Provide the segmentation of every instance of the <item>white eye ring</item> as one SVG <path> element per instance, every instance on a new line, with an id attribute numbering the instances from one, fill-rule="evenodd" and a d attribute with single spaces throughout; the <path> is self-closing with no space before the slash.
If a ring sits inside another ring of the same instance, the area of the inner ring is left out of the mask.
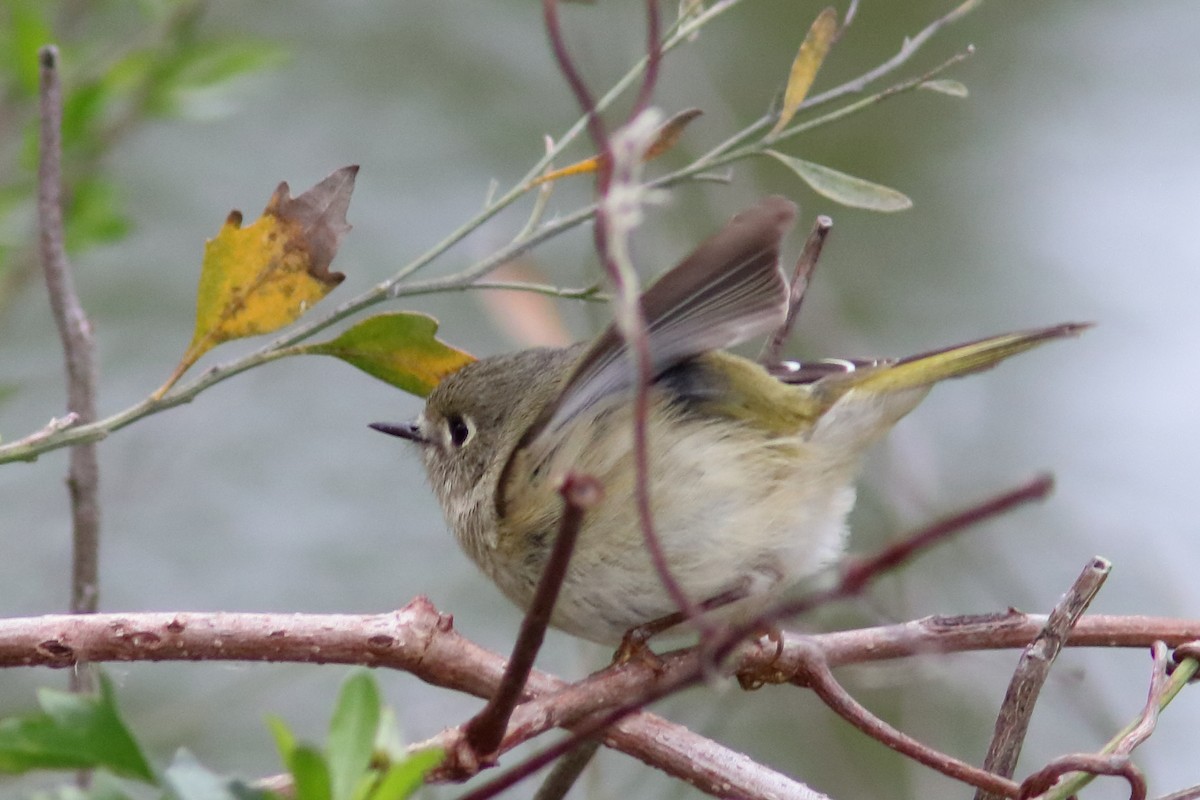
<path id="1" fill-rule="evenodd" d="M 468 443 L 475 435 L 476 427 L 469 416 L 455 414 L 447 417 L 445 423 L 446 441 L 453 448 L 460 449 Z"/>

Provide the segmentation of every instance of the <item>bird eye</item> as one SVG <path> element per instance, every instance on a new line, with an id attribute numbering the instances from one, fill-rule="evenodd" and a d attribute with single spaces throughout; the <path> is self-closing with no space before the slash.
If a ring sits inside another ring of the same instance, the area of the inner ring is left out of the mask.
<path id="1" fill-rule="evenodd" d="M 471 427 L 463 417 L 454 415 L 447 418 L 446 422 L 451 444 L 457 448 L 462 447 L 466 441 L 470 438 L 471 432 Z"/>

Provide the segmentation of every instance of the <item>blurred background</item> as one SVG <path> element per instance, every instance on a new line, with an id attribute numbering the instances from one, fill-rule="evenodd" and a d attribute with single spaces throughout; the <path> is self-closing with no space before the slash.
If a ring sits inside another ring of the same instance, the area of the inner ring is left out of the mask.
<path id="1" fill-rule="evenodd" d="M 936 36 L 896 77 L 916 76 L 973 43 L 978 54 L 947 75 L 969 86 L 969 100 L 917 91 L 785 144 L 783 151 L 903 190 L 916 205 L 890 216 L 846 209 L 818 196 L 773 161 L 736 164 L 732 183 L 680 186 L 640 231 L 635 250 L 648 275 L 666 267 L 736 210 L 769 191 L 786 193 L 803 205 L 802 231 L 822 212 L 836 222 L 789 353 L 794 356 L 898 356 L 1017 328 L 1081 319 L 1100 323 L 1080 339 L 1052 345 L 979 376 L 940 387 L 871 457 L 852 521 L 852 550 L 861 552 L 1049 469 L 1059 482 L 1051 499 L 975 529 L 879 584 L 870 599 L 797 623 L 815 629 L 1008 608 L 1046 612 L 1095 553 L 1115 562 L 1094 612 L 1198 616 L 1200 539 L 1192 501 L 1200 468 L 1200 433 L 1196 425 L 1200 176 L 1199 13 L 1184 0 L 1147 5 L 1100 0 L 1090 3 L 991 3 Z M 578 114 L 548 51 L 535 3 L 291 2 L 213 5 L 189 24 L 188 36 L 251 42 L 264 65 L 231 84 L 181 93 L 170 117 L 132 123 L 98 159 L 119 199 L 128 235 L 76 254 L 77 285 L 99 340 L 102 416 L 136 403 L 166 379 L 190 337 L 200 254 L 232 207 L 255 219 L 280 179 L 300 192 L 343 164 L 362 165 L 349 217 L 354 226 L 334 266 L 349 275 L 330 305 L 379 283 L 476 212 L 494 179 L 507 189 Z M 192 402 L 124 429 L 102 443 L 102 609 L 381 613 L 425 593 L 473 640 L 506 651 L 520 618 L 463 556 L 446 530 L 413 454 L 365 425 L 415 416 L 421 403 L 330 358 L 276 362 L 221 384 Z M 258 777 L 277 765 L 263 716 L 278 713 L 311 740 L 321 739 L 343 668 L 228 664 L 108 665 L 128 715 L 160 763 L 185 746 L 214 768 Z M 701 687 L 655 709 L 838 798 L 963 797 L 964 789 L 864 739 L 800 689 Z M 748 0 L 667 59 L 656 100 L 668 113 L 695 105 L 706 112 L 651 175 L 682 164 L 760 116 L 780 87 L 819 4 Z M 857 698 L 905 731 L 968 760 L 981 761 L 1016 652 L 914 660 L 841 671 Z M 63 450 L 0 470 L 0 615 L 55 613 L 67 606 L 69 519 Z M 1095 749 L 1142 707 L 1150 669 L 1146 652 L 1065 652 L 1036 711 L 1019 775 L 1066 751 Z M 60 347 L 40 281 L 8 277 L 0 320 L 0 430 L 8 441 L 38 428 L 65 408 Z M 161 29 L 174 4 L 49 4 L 68 79 Z M 817 92 L 879 64 L 952 3 L 866 1 L 817 78 Z M 569 40 L 593 86 L 608 87 L 640 53 L 644 34 L 638 3 L 566 7 Z M 1153 796 L 1200 782 L 1193 741 L 1200 700 L 1184 693 L 1140 752 Z M 522 345 L 480 309 L 480 292 L 409 299 L 401 306 L 437 315 L 444 339 L 482 356 Z M 465 719 L 480 703 L 396 674 L 378 674 L 408 738 L 418 740 Z M 692 791 L 618 755 L 606 754 L 585 786 L 590 798 L 695 796 Z M 589 231 L 580 228 L 533 253 L 535 267 L 559 284 L 586 285 L 597 276 Z M 449 274 L 509 240 L 523 222 L 526 205 L 479 231 L 426 272 Z M 539 666 L 576 678 L 606 663 L 607 653 L 552 632 Z M 0 676 L 0 715 L 32 709 L 37 685 L 65 685 L 64 673 L 11 669 Z M 0 125 L 0 180 L 16 182 L 30 160 L 19 118 Z M 604 321 L 605 307 L 558 303 L 571 335 L 582 338 Z M 16 254 L 33 232 L 30 209 L 7 205 L 2 244 Z M 589 198 L 586 177 L 559 185 L 550 212 L 568 213 Z M 199 368 L 260 346 L 258 340 L 223 346 Z M 5 4 L 0 26 L 24 20 L 19 3 Z M 1098 797 L 1126 797 L 1120 781 L 1093 789 Z M 24 794 L 30 782 L 0 782 L 0 796 Z"/>

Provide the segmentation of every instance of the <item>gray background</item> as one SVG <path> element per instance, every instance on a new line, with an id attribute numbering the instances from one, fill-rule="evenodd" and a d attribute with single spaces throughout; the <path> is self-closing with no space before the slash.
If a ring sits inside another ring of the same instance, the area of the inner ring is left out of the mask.
<path id="1" fill-rule="evenodd" d="M 951 75 L 971 87 L 969 101 L 917 92 L 785 146 L 785 151 L 899 188 L 915 200 L 915 209 L 890 217 L 846 210 L 816 196 L 775 163 L 738 164 L 733 187 L 689 186 L 640 235 L 642 261 L 663 268 L 738 207 L 771 190 L 795 196 L 807 214 L 830 213 L 837 224 L 793 345 L 793 355 L 900 355 L 1004 330 L 1076 319 L 1101 323 L 1080 340 L 1053 345 L 987 374 L 942 387 L 873 454 L 853 520 L 855 551 L 1050 468 L 1060 481 L 1052 499 L 966 534 L 880 586 L 873 602 L 825 614 L 822 626 L 931 614 L 1049 608 L 1093 553 L 1112 558 L 1116 568 L 1094 611 L 1195 616 L 1199 549 L 1193 512 L 1200 437 L 1193 420 L 1200 369 L 1195 362 L 1200 111 L 1195 95 L 1200 16 L 1191 2 L 1156 3 L 991 4 L 937 37 L 903 74 L 924 70 L 971 42 L 979 54 Z M 318 3 L 219 4 L 206 22 L 214 31 L 264 36 L 292 52 L 285 67 L 254 79 L 204 119 L 151 125 L 121 147 L 113 161 L 138 229 L 128 240 L 79 259 L 79 288 L 99 334 L 103 414 L 129 406 L 162 383 L 190 336 L 199 254 L 231 207 L 256 217 L 278 179 L 300 190 L 346 162 L 363 165 L 349 218 L 355 227 L 335 265 L 349 275 L 335 303 L 383 279 L 475 211 L 493 177 L 506 187 L 541 153 L 541 134 L 562 131 L 577 114 L 547 51 L 534 3 Z M 115 435 L 101 445 L 104 521 L 102 605 L 107 610 L 385 611 L 425 592 L 474 640 L 505 649 L 520 619 L 455 548 L 412 456 L 364 425 L 414 415 L 420 403 L 330 359 L 295 359 L 254 371 Z M 311 739 L 321 738 L 341 667 L 170 664 L 109 666 L 131 720 L 160 760 L 183 745 L 217 768 L 256 776 L 276 768 L 263 716 L 277 712 Z M 721 687 L 693 690 L 658 709 L 838 797 L 963 797 L 963 790 L 852 732 L 800 689 L 769 688 L 750 695 Z M 673 164 L 758 116 L 779 87 L 817 5 L 749 0 L 667 61 L 658 100 L 665 109 L 705 108 Z M 916 660 L 841 673 L 864 703 L 912 734 L 973 761 L 981 758 L 1015 653 Z M 24 616 L 65 607 L 68 517 L 64 452 L 0 469 L 0 614 Z M 1066 750 L 1094 748 L 1142 706 L 1149 669 L 1145 652 L 1066 653 L 1036 714 L 1021 774 Z M 0 408 L 0 430 L 11 440 L 40 426 L 63 406 L 58 343 L 40 287 L 30 287 L 0 323 L 1 376 L 22 389 Z M 818 80 L 818 91 L 879 62 L 949 4 L 867 2 Z M 567 8 L 572 43 L 596 86 L 619 76 L 643 39 L 634 3 Z M 1141 756 L 1156 794 L 1196 783 L 1194 694 L 1175 703 Z M 467 717 L 479 704 L 399 675 L 378 675 L 409 737 L 418 740 Z M 416 299 L 403 305 L 438 315 L 445 338 L 481 355 L 517 346 L 488 325 L 474 295 Z M 616 798 L 636 785 L 653 797 L 691 792 L 615 755 L 590 783 L 594 797 Z M 538 252 L 538 263 L 567 285 L 594 275 L 588 236 L 578 231 Z M 552 633 L 541 665 L 575 677 L 603 664 L 605 653 Z M 29 709 L 35 685 L 63 683 L 62 673 L 24 669 L 0 677 L 0 713 Z M 430 269 L 448 273 L 507 239 L 520 222 L 507 216 Z M 587 196 L 586 180 L 557 191 L 554 208 L 569 211 Z M 575 335 L 587 335 L 597 313 L 562 304 Z M 217 360 L 258 345 L 227 345 Z M 1126 796 L 1116 781 L 1098 795 Z"/>

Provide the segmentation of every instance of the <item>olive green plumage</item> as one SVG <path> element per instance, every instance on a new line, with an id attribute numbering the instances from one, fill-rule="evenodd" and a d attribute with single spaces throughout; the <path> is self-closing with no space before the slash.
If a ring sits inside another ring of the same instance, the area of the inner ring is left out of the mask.
<path id="1" fill-rule="evenodd" d="M 1068 325 L 1008 334 L 896 361 L 830 362 L 823 370 L 771 370 L 721 349 L 777 327 L 786 312 L 788 289 L 779 265 L 779 242 L 794 221 L 794 206 L 781 198 L 770 198 L 740 215 L 648 290 L 641 301 L 648 325 L 652 375 L 647 431 L 649 492 L 656 532 L 674 577 L 695 602 L 741 590 L 749 597 L 722 614 L 750 614 L 779 592 L 822 569 L 841 553 L 861 455 L 942 380 L 979 371 L 1051 339 L 1076 334 L 1084 326 Z M 598 642 L 616 642 L 629 628 L 677 611 L 647 555 L 636 510 L 631 365 L 621 338 L 612 327 L 589 345 L 525 351 L 483 359 L 450 376 L 434 390 L 416 424 L 380 427 L 418 442 L 431 485 L 454 533 L 468 554 L 511 600 L 526 608 L 557 530 L 561 509 L 558 484 L 568 471 L 591 475 L 604 487 L 602 502 L 587 512 L 551 624 Z"/>

